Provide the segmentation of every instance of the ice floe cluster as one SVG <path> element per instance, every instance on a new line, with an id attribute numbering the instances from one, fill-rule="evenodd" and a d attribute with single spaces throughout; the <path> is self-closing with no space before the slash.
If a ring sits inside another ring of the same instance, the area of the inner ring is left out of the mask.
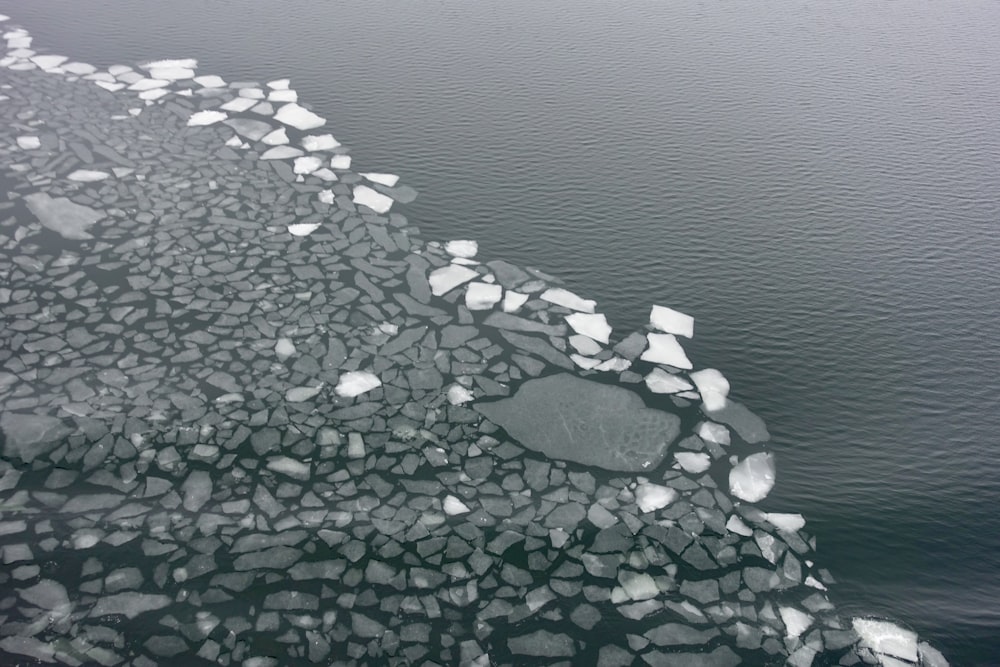
<path id="1" fill-rule="evenodd" d="M 776 481 L 764 423 L 732 397 L 722 372 L 694 367 L 679 341 L 695 333 L 691 317 L 654 305 L 647 330 L 618 337 L 596 305 L 539 271 L 484 257 L 475 241 L 426 242 L 394 207 L 417 194 L 389 173 L 353 171 L 349 154 L 284 79 L 260 84 L 198 74 L 195 60 L 165 60 L 103 69 L 33 50 L 31 35 L 0 17 L 6 52 L 0 63 L 0 163 L 7 195 L 0 203 L 0 561 L 0 660 L 76 665 L 511 664 L 681 665 L 826 664 L 944 665 L 944 658 L 910 631 L 882 619 L 841 619 L 826 593 L 832 577 L 814 562 L 814 545 L 799 514 L 758 509 Z"/>

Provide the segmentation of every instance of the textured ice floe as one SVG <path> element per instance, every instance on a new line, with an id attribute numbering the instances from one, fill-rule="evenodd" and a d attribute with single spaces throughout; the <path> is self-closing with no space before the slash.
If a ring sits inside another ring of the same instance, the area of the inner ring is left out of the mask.
<path id="1" fill-rule="evenodd" d="M 45 193 L 38 193 L 29 194 L 24 198 L 30 211 L 38 218 L 42 225 L 58 233 L 66 239 L 83 240 L 93 238 L 87 231 L 94 223 L 103 218 L 104 214 L 83 205 L 73 202 L 66 198 L 54 198 Z"/>
<path id="2" fill-rule="evenodd" d="M 650 316 L 650 324 L 655 328 L 666 333 L 692 338 L 694 333 L 694 322 L 693 318 L 685 314 L 670 308 L 656 305 L 652 305 Z"/>
<path id="3" fill-rule="evenodd" d="M 188 120 L 187 126 L 204 126 L 213 124 L 224 120 L 228 118 L 228 114 L 224 112 L 213 110 L 204 110 L 193 114 Z"/>
<path id="4" fill-rule="evenodd" d="M 695 384 L 705 406 L 706 410 L 712 411 L 724 408 L 730 388 L 728 380 L 716 369 L 708 368 L 691 373 L 689 376 Z"/>
<path id="5" fill-rule="evenodd" d="M 528 295 L 511 290 L 505 292 L 503 307 L 504 312 L 510 313 L 518 311 L 528 300 Z"/>
<path id="6" fill-rule="evenodd" d="M 673 455 L 681 468 L 688 472 L 697 474 L 706 471 L 711 465 L 711 459 L 708 454 L 701 452 L 678 452 Z"/>
<path id="7" fill-rule="evenodd" d="M 586 313 L 594 313 L 596 306 L 596 302 L 592 300 L 584 299 L 569 291 L 562 288 L 549 288 L 540 295 L 541 299 L 570 309 Z"/>
<path id="8" fill-rule="evenodd" d="M 448 388 L 447 397 L 450 404 L 455 405 L 460 405 L 468 402 L 474 399 L 472 392 L 460 385 L 455 384 Z"/>
<path id="9" fill-rule="evenodd" d="M 691 369 L 692 365 L 680 344 L 672 334 L 661 334 L 649 333 L 647 336 L 648 346 L 641 356 L 642 360 L 666 365 L 681 369 Z"/>
<path id="10" fill-rule="evenodd" d="M 599 342 L 607 344 L 612 330 L 611 326 L 607 322 L 605 315 L 601 314 L 574 313 L 565 317 L 568 324 L 578 333 L 591 338 Z"/>
<path id="11" fill-rule="evenodd" d="M 874 652 L 877 657 L 889 657 L 914 663 L 918 661 L 918 649 L 917 634 L 888 621 L 864 618 L 856 618 L 852 620 L 853 629 L 861 639 L 861 646 Z"/>
<path id="12" fill-rule="evenodd" d="M 636 502 L 640 510 L 645 513 L 652 512 L 664 508 L 676 500 L 678 496 L 677 492 L 672 488 L 651 483 L 645 483 L 637 486 L 635 492 Z"/>
<path id="13" fill-rule="evenodd" d="M 793 533 L 802 529 L 805 525 L 805 520 L 800 513 L 765 513 L 763 518 L 781 531 Z"/>
<path id="14" fill-rule="evenodd" d="M 307 151 L 311 152 L 325 150 L 330 150 L 340 146 L 340 143 L 334 138 L 332 134 L 323 134 L 321 135 L 308 135 L 302 138 L 301 143 L 302 147 Z"/>
<path id="15" fill-rule="evenodd" d="M 391 198 L 363 185 L 359 185 L 354 188 L 353 193 L 353 199 L 354 203 L 366 206 L 377 213 L 385 213 L 389 211 L 393 202 Z"/>
<path id="16" fill-rule="evenodd" d="M 278 121 L 301 130 L 310 130 L 320 127 L 326 123 L 325 119 L 295 103 L 284 104 L 275 114 L 274 117 Z"/>
<path id="17" fill-rule="evenodd" d="M 440 296 L 449 292 L 453 289 L 476 278 L 479 274 L 472 269 L 452 264 L 436 269 L 431 273 L 428 279 L 432 294 L 436 296 Z"/>
<path id="18" fill-rule="evenodd" d="M 492 309 L 495 304 L 501 300 L 502 296 L 502 289 L 500 285 L 477 282 L 473 282 L 468 285 L 465 299 L 466 307 L 472 310 L 487 310 Z"/>
<path id="19" fill-rule="evenodd" d="M 649 390 L 655 393 L 666 394 L 674 394 L 686 391 L 692 390 L 694 387 L 679 375 L 668 373 L 660 368 L 654 368 L 644 379 Z"/>
<path id="20" fill-rule="evenodd" d="M 38 136 L 21 136 L 16 139 L 19 148 L 26 150 L 33 150 L 41 147 L 41 142 Z"/>
<path id="21" fill-rule="evenodd" d="M 311 174 L 320 168 L 323 163 L 320 158 L 313 156 L 303 156 L 295 158 L 293 165 L 293 172 L 296 174 Z"/>
<path id="22" fill-rule="evenodd" d="M 110 173 L 104 171 L 84 169 L 79 169 L 72 172 L 67 176 L 68 180 L 80 182 L 94 182 L 104 180 L 111 177 Z"/>
<path id="23" fill-rule="evenodd" d="M 330 167 L 334 169 L 345 170 L 349 169 L 351 165 L 351 157 L 345 154 L 343 155 L 336 155 L 330 158 Z"/>
<path id="24" fill-rule="evenodd" d="M 391 187 L 395 186 L 399 180 L 399 176 L 394 174 L 370 172 L 361 172 L 362 176 L 372 182 Z"/>
<path id="25" fill-rule="evenodd" d="M 759 452 L 748 456 L 730 470 L 729 480 L 730 492 L 735 496 L 747 502 L 758 502 L 766 497 L 774 486 L 775 480 L 775 468 L 773 455 L 766 452 Z"/>
<path id="26" fill-rule="evenodd" d="M 473 240 L 452 240 L 445 244 L 445 251 L 455 257 L 470 258 L 475 257 L 478 252 L 478 243 Z"/>
<path id="27" fill-rule="evenodd" d="M 779 608 L 779 612 L 786 629 L 786 636 L 792 638 L 798 637 L 813 623 L 813 618 L 809 615 L 802 611 L 792 607 L 783 606 Z"/>
<path id="28" fill-rule="evenodd" d="M 382 384 L 378 377 L 372 373 L 367 371 L 352 371 L 343 374 L 339 379 L 338 383 L 335 388 L 335 393 L 340 396 L 351 397 L 366 393 L 378 387 Z"/>

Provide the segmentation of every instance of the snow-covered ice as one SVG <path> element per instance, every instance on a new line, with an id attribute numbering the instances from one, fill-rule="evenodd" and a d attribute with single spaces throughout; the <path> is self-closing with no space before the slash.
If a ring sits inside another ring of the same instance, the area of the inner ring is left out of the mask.
<path id="1" fill-rule="evenodd" d="M 678 496 L 677 491 L 671 488 L 651 483 L 644 483 L 637 486 L 635 492 L 636 502 L 640 510 L 645 513 L 661 509 L 672 503 Z"/>
<path id="2" fill-rule="evenodd" d="M 687 472 L 697 474 L 705 471 L 711 466 L 711 459 L 708 454 L 701 452 L 678 452 L 674 454 L 675 459 L 680 467 Z"/>
<path id="3" fill-rule="evenodd" d="M 712 411 L 724 408 L 730 388 L 729 382 L 720 371 L 713 368 L 707 368 L 692 373 L 688 375 L 695 384 L 707 410 Z"/>
<path id="4" fill-rule="evenodd" d="M 385 173 L 367 172 L 361 172 L 362 176 L 372 182 L 391 187 L 395 186 L 399 179 L 398 175 Z"/>
<path id="5" fill-rule="evenodd" d="M 476 271 L 460 266 L 453 264 L 448 265 L 437 269 L 431 273 L 428 279 L 433 296 L 442 296 L 458 286 L 470 281 L 479 275 Z"/>
<path id="6" fill-rule="evenodd" d="M 654 368 L 645 378 L 645 383 L 651 392 L 663 394 L 674 394 L 693 389 L 693 386 L 685 380 L 679 375 L 671 374 L 660 368 Z"/>
<path id="7" fill-rule="evenodd" d="M 503 305 L 503 310 L 508 313 L 515 312 L 521 308 L 527 301 L 529 297 L 525 294 L 510 290 L 505 293 Z"/>
<path id="8" fill-rule="evenodd" d="M 385 213 L 389 211 L 393 203 L 392 199 L 364 185 L 359 185 L 354 188 L 353 193 L 353 203 L 360 204 L 372 209 L 377 213 Z"/>
<path id="9" fill-rule="evenodd" d="M 452 240 L 445 243 L 445 251 L 455 257 L 470 258 L 474 257 L 478 252 L 478 243 L 473 240 Z"/>
<path id="10" fill-rule="evenodd" d="M 502 296 L 502 289 L 500 285 L 484 283 L 485 282 L 473 282 L 468 285 L 465 299 L 466 307 L 470 310 L 487 310 L 492 309 L 495 304 L 501 300 Z"/>
<path id="11" fill-rule="evenodd" d="M 83 169 L 78 169 L 69 174 L 67 178 L 72 181 L 81 182 L 94 182 L 104 180 L 111 177 L 110 173 L 104 171 Z"/>
<path id="12" fill-rule="evenodd" d="M 351 157 L 345 154 L 333 156 L 330 160 L 330 167 L 334 169 L 346 170 L 350 168 L 351 164 Z"/>
<path id="13" fill-rule="evenodd" d="M 302 147 L 307 151 L 311 152 L 332 149 L 340 146 L 340 143 L 334 138 L 332 134 L 324 134 L 320 135 L 309 135 L 302 138 L 301 143 Z"/>
<path id="14" fill-rule="evenodd" d="M 293 171 L 296 174 L 310 174 L 319 169 L 323 163 L 320 158 L 313 156 L 301 156 L 303 157 L 298 157 L 294 160 Z"/>
<path id="15" fill-rule="evenodd" d="M 256 100 L 240 97 L 236 97 L 220 106 L 220 109 L 235 112 L 243 112 L 248 110 L 257 104 Z"/>
<path id="16" fill-rule="evenodd" d="M 813 623 L 813 618 L 804 612 L 793 607 L 781 606 L 779 609 L 780 616 L 786 628 L 786 636 L 792 638 L 798 637 Z"/>
<path id="17" fill-rule="evenodd" d="M 370 372 L 366 371 L 349 371 L 340 376 L 338 383 L 335 388 L 335 393 L 340 396 L 351 397 L 365 393 L 381 386 L 381 382 L 377 376 Z"/>
<path id="18" fill-rule="evenodd" d="M 460 405 L 470 401 L 474 398 L 471 391 L 461 385 L 455 384 L 448 388 L 447 396 L 449 403 L 453 405 Z"/>
<path id="19" fill-rule="evenodd" d="M 692 365 L 680 344 L 673 334 L 663 334 L 649 333 L 647 336 L 648 346 L 640 358 L 645 361 L 663 364 L 677 368 L 687 370 L 691 369 Z"/>
<path id="20" fill-rule="evenodd" d="M 765 513 L 764 518 L 770 523 L 781 531 L 792 533 L 802 529 L 805 525 L 805 519 L 801 514 L 795 513 Z"/>
<path id="21" fill-rule="evenodd" d="M 604 314 L 574 313 L 565 317 L 568 324 L 578 333 L 589 337 L 597 341 L 605 344 L 609 343 L 609 339 L 612 329 L 608 323 Z"/>
<path id="22" fill-rule="evenodd" d="M 861 639 L 861 645 L 877 653 L 913 663 L 917 662 L 918 658 L 917 636 L 914 632 L 900 627 L 891 622 L 864 618 L 853 618 L 852 626 Z"/>
<path id="23" fill-rule="evenodd" d="M 289 143 L 289 139 L 287 135 L 286 128 L 280 127 L 265 135 L 261 140 L 261 142 L 267 145 L 272 146 L 284 145 Z"/>
<path id="24" fill-rule="evenodd" d="M 41 147 L 41 142 L 38 136 L 21 136 L 16 139 L 19 148 L 26 150 L 33 150 Z"/>
<path id="25" fill-rule="evenodd" d="M 775 467 L 773 454 L 765 452 L 759 452 L 748 456 L 730 471 L 729 480 L 730 492 L 735 496 L 747 502 L 757 502 L 765 498 L 773 487 L 775 482 Z"/>
<path id="26" fill-rule="evenodd" d="M 450 516 L 467 513 L 470 512 L 470 508 L 458 498 L 452 495 L 447 495 L 443 502 L 443 509 L 446 514 Z"/>
<path id="27" fill-rule="evenodd" d="M 228 118 L 228 114 L 222 111 L 210 110 L 205 110 L 194 113 L 188 120 L 187 126 L 207 126 L 219 122 Z"/>
<path id="28" fill-rule="evenodd" d="M 656 305 L 652 305 L 650 316 L 650 324 L 655 328 L 666 333 L 692 338 L 694 331 L 694 322 L 693 318 L 685 314 L 670 308 Z"/>
<path id="29" fill-rule="evenodd" d="M 273 117 L 278 121 L 296 128 L 300 130 L 310 130 L 320 127 L 326 123 L 325 119 L 295 103 L 290 103 L 282 106 Z"/>

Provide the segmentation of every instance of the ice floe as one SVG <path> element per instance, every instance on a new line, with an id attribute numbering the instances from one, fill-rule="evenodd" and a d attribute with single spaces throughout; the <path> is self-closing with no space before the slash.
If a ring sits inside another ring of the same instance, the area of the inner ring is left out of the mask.
<path id="1" fill-rule="evenodd" d="M 763 499 L 769 494 L 775 483 L 775 468 L 773 455 L 766 452 L 759 452 L 748 456 L 731 469 L 729 476 L 729 485 L 731 493 L 742 500 L 749 502 L 758 502 Z"/>
<path id="2" fill-rule="evenodd" d="M 562 288 L 549 288 L 540 295 L 541 299 L 567 308 L 585 313 L 594 313 L 596 306 L 596 302 L 592 300 L 584 299 L 569 291 Z"/>
<path id="3" fill-rule="evenodd" d="M 326 150 L 330 150 L 339 147 L 340 143 L 330 134 L 325 134 L 321 135 L 308 135 L 302 138 L 301 143 L 302 147 L 307 151 L 312 152 Z"/>
<path id="4" fill-rule="evenodd" d="M 369 172 L 361 172 L 362 176 L 372 182 L 391 187 L 395 186 L 399 180 L 399 176 L 392 174 Z"/>
<path id="5" fill-rule="evenodd" d="M 604 314 L 597 314 L 575 313 L 565 317 L 567 322 L 573 330 L 580 334 L 587 336 L 599 342 L 608 344 L 612 329 L 608 323 Z"/>
<path id="6" fill-rule="evenodd" d="M 478 242 L 471 240 L 453 240 L 445 243 L 445 251 L 454 257 L 469 258 L 475 257 L 478 252 Z"/>
<path id="7" fill-rule="evenodd" d="M 340 396 L 351 397 L 366 393 L 381 386 L 381 382 L 377 376 L 370 372 L 366 371 L 353 371 L 342 374 L 335 388 L 335 393 Z"/>
<path id="8" fill-rule="evenodd" d="M 359 185 L 354 188 L 353 193 L 353 199 L 354 203 L 366 206 L 377 213 L 385 213 L 389 211 L 393 203 L 392 199 L 364 185 Z"/>
<path id="9" fill-rule="evenodd" d="M 680 344 L 672 334 L 662 334 L 648 333 L 647 337 L 648 347 L 642 354 L 640 358 L 645 361 L 662 364 L 680 369 L 691 369 L 692 365 Z"/>
<path id="10" fill-rule="evenodd" d="M 692 317 L 668 307 L 653 305 L 651 309 L 650 318 L 650 324 L 655 328 L 666 333 L 692 338 L 694 334 L 694 321 Z"/>
<path id="11" fill-rule="evenodd" d="M 439 296 L 444 295 L 457 287 L 474 279 L 479 275 L 476 271 L 457 265 L 452 264 L 433 271 L 428 278 L 428 282 L 433 296 Z"/>
<path id="12" fill-rule="evenodd" d="M 220 122 L 228 118 L 228 114 L 222 111 L 210 110 L 204 110 L 192 114 L 188 120 L 187 126 L 205 126 Z"/>
<path id="13" fill-rule="evenodd" d="M 311 130 L 322 126 L 327 122 L 323 118 L 299 105 L 296 103 L 288 103 L 279 108 L 273 117 L 278 121 L 300 130 Z"/>

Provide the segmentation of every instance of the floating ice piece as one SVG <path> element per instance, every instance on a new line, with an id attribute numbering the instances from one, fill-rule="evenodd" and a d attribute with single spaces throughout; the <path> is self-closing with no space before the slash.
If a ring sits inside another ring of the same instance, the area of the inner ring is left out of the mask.
<path id="1" fill-rule="evenodd" d="M 589 370 L 597 367 L 601 362 L 600 360 L 574 353 L 570 355 L 571 360 L 578 366 L 584 369 Z"/>
<path id="2" fill-rule="evenodd" d="M 321 226 L 320 223 L 299 223 L 288 225 L 287 230 L 294 236 L 307 236 L 313 232 Z"/>
<path id="3" fill-rule="evenodd" d="M 734 514 L 729 517 L 726 526 L 728 531 L 747 537 L 753 535 L 753 529 L 746 525 L 738 515 Z"/>
<path id="4" fill-rule="evenodd" d="M 252 141 L 258 141 L 273 130 L 272 126 L 263 121 L 243 118 L 232 118 L 222 122 L 230 127 L 240 135 Z M 224 104 L 222 108 L 227 107 Z"/>
<path id="5" fill-rule="evenodd" d="M 16 139 L 19 148 L 26 150 L 33 150 L 41 147 L 41 142 L 39 137 L 35 136 L 21 136 Z"/>
<path id="6" fill-rule="evenodd" d="M 311 174 L 322 166 L 322 161 L 320 158 L 313 156 L 302 156 L 304 157 L 299 157 L 294 160 L 293 170 L 295 174 Z"/>
<path id="7" fill-rule="evenodd" d="M 82 76 L 94 73 L 97 68 L 91 64 L 78 62 L 71 62 L 62 65 L 61 67 L 64 71 L 78 76 Z"/>
<path id="8" fill-rule="evenodd" d="M 159 68 L 180 68 L 193 69 L 197 67 L 197 60 L 192 58 L 184 59 L 166 59 L 146 62 L 140 65 L 141 68 L 148 70 Z"/>
<path id="9" fill-rule="evenodd" d="M 433 296 L 441 296 L 449 292 L 453 289 L 476 278 L 479 274 L 475 271 L 471 269 L 453 264 L 439 268 L 432 272 L 428 278 Z"/>
<path id="10" fill-rule="evenodd" d="M 627 570 L 620 570 L 618 578 L 619 582 L 628 598 L 632 601 L 639 601 L 651 599 L 657 597 L 660 591 L 653 577 L 646 573 L 640 573 Z"/>
<path id="11" fill-rule="evenodd" d="M 176 66 L 168 66 L 162 67 L 161 66 L 149 68 L 149 72 L 151 77 L 159 79 L 165 79 L 171 81 L 183 80 L 188 79 L 193 79 L 195 75 L 194 69 L 186 67 Z"/>
<path id="12" fill-rule="evenodd" d="M 453 495 L 449 495 L 444 499 L 443 506 L 444 513 L 451 516 L 470 512 L 470 508 L 459 499 Z"/>
<path id="13" fill-rule="evenodd" d="M 395 186 L 399 179 L 398 175 L 385 173 L 363 172 L 360 174 L 367 179 L 373 182 L 390 187 Z"/>
<path id="14" fill-rule="evenodd" d="M 295 354 L 296 349 L 291 339 L 287 338 L 279 338 L 277 341 L 274 349 L 277 357 L 283 361 Z"/>
<path id="15" fill-rule="evenodd" d="M 651 310 L 650 319 L 650 324 L 661 331 L 672 334 L 683 336 L 689 338 L 693 338 L 694 322 L 693 318 L 685 314 L 667 307 L 653 305 Z"/>
<path id="16" fill-rule="evenodd" d="M 698 426 L 697 435 L 703 440 L 721 445 L 728 446 L 731 442 L 729 430 L 723 425 L 713 422 L 703 422 Z"/>
<path id="17" fill-rule="evenodd" d="M 454 257 L 471 258 L 475 256 L 478 252 L 478 245 L 477 241 L 471 240 L 452 240 L 445 243 L 445 251 Z"/>
<path id="18" fill-rule="evenodd" d="M 529 296 L 515 291 L 508 290 L 505 294 L 503 305 L 503 311 L 508 313 L 515 312 L 521 308 L 527 301 Z"/>
<path id="19" fill-rule="evenodd" d="M 323 390 L 323 385 L 315 387 L 304 386 L 291 388 L 286 391 L 285 398 L 287 402 L 304 402 L 318 395 Z"/>
<path id="20" fill-rule="evenodd" d="M 779 612 L 786 629 L 786 636 L 790 638 L 795 638 L 800 636 L 813 622 L 813 618 L 809 615 L 797 609 L 790 607 L 783 606 L 779 608 Z"/>
<path id="21" fill-rule="evenodd" d="M 168 88 L 154 88 L 156 89 L 146 90 L 139 93 L 138 97 L 143 100 L 148 101 L 153 101 L 169 94 Z"/>
<path id="22" fill-rule="evenodd" d="M 284 127 L 281 127 L 276 129 L 264 136 L 261 140 L 262 143 L 272 146 L 283 145 L 290 143 L 286 131 Z"/>
<path id="23" fill-rule="evenodd" d="M 363 371 L 353 371 L 342 374 L 334 391 L 338 396 L 353 397 L 372 390 L 378 387 L 382 384 L 378 377 L 371 372 Z"/>
<path id="24" fill-rule="evenodd" d="M 730 471 L 729 480 L 730 492 L 735 496 L 747 502 L 757 502 L 765 498 L 773 487 L 775 482 L 775 467 L 773 455 L 766 452 L 759 452 L 748 456 Z"/>
<path id="25" fill-rule="evenodd" d="M 46 193 L 39 192 L 26 195 L 24 199 L 29 209 L 39 220 L 43 226 L 58 233 L 66 239 L 81 240 L 94 238 L 86 230 L 105 215 L 95 210 L 71 201 L 67 198 L 53 198 Z"/>
<path id="26" fill-rule="evenodd" d="M 569 342 L 577 352 L 583 355 L 592 356 L 597 354 L 603 349 L 593 338 L 580 334 L 576 334 L 569 337 Z"/>
<path id="27" fill-rule="evenodd" d="M 541 294 L 540 298 L 551 303 L 565 307 L 574 310 L 586 313 L 594 313 L 596 306 L 596 302 L 592 300 L 583 299 L 575 294 L 562 288 L 550 288 Z"/>
<path id="28" fill-rule="evenodd" d="M 636 501 L 639 508 L 643 513 L 651 512 L 657 510 L 662 509 L 676 500 L 678 495 L 675 489 L 651 483 L 644 483 L 637 486 L 635 493 Z"/>
<path id="29" fill-rule="evenodd" d="M 490 310 L 502 297 L 502 289 L 500 285 L 477 282 L 473 282 L 467 286 L 465 303 L 469 310 Z"/>
<path id="30" fill-rule="evenodd" d="M 205 110 L 194 113 L 188 120 L 187 126 L 207 126 L 219 122 L 228 118 L 228 114 L 224 112 L 215 110 Z"/>
<path id="31" fill-rule="evenodd" d="M 679 466 L 688 473 L 698 474 L 704 472 L 711 466 L 711 459 L 709 455 L 702 452 L 677 452 L 674 456 Z"/>
<path id="32" fill-rule="evenodd" d="M 261 160 L 286 159 L 296 157 L 302 155 L 302 151 L 294 147 L 286 145 L 272 147 L 259 156 Z"/>
<path id="33" fill-rule="evenodd" d="M 267 100 L 271 102 L 296 102 L 298 98 L 297 96 L 297 92 L 293 90 L 274 90 L 267 95 Z"/>
<path id="34" fill-rule="evenodd" d="M 351 164 L 351 157 L 348 155 L 334 155 L 330 161 L 330 167 L 334 169 L 346 170 L 350 168 Z"/>
<path id="35" fill-rule="evenodd" d="M 310 130 L 320 127 L 325 124 L 326 120 L 296 103 L 290 103 L 282 106 L 277 112 L 274 117 L 276 120 L 300 130 Z"/>
<path id="36" fill-rule="evenodd" d="M 318 195 L 318 199 L 323 203 L 330 205 L 334 204 L 335 200 L 335 196 L 332 190 L 327 189 L 319 192 Z"/>
<path id="37" fill-rule="evenodd" d="M 267 82 L 267 86 L 273 90 L 287 90 L 290 85 L 290 79 L 284 78 Z"/>
<path id="38" fill-rule="evenodd" d="M 861 638 L 860 645 L 882 655 L 915 663 L 918 659 L 917 635 L 913 632 L 900 627 L 890 622 L 861 618 L 853 618 L 852 624 L 855 631 Z"/>
<path id="39" fill-rule="evenodd" d="M 194 81 L 203 87 L 212 88 L 217 88 L 224 87 L 227 85 L 224 79 L 216 75 L 205 75 L 203 76 L 198 76 L 193 79 Z"/>
<path id="40" fill-rule="evenodd" d="M 244 112 L 257 104 L 256 100 L 241 97 L 237 97 L 221 105 L 220 108 L 224 110 L 236 112 Z"/>
<path id="41" fill-rule="evenodd" d="M 661 334 L 647 333 L 648 348 L 640 355 L 642 360 L 663 364 L 681 369 L 691 369 L 692 365 L 680 344 L 672 334 Z"/>
<path id="42" fill-rule="evenodd" d="M 309 464 L 291 458 L 286 456 L 276 456 L 269 459 L 266 465 L 267 469 L 284 474 L 297 479 L 304 480 L 308 479 L 310 474 L 310 468 Z"/>
<path id="43" fill-rule="evenodd" d="M 79 182 L 94 182 L 104 180 L 111 177 L 110 173 L 102 171 L 82 169 L 74 171 L 67 176 L 68 180 Z"/>
<path id="44" fill-rule="evenodd" d="M 447 398 L 450 404 L 455 405 L 460 405 L 473 400 L 474 397 L 471 391 L 461 385 L 456 384 L 449 387 L 447 394 Z"/>
<path id="45" fill-rule="evenodd" d="M 795 513 L 764 513 L 764 518 L 770 523 L 781 531 L 792 533 L 802 529 L 805 525 L 805 519 L 801 514 Z"/>
<path id="46" fill-rule="evenodd" d="M 621 372 L 627 370 L 631 367 L 631 361 L 617 356 L 606 360 L 598 365 L 596 369 L 600 371 L 617 372 Z"/>
<path id="47" fill-rule="evenodd" d="M 56 55 L 35 55 L 29 59 L 37 65 L 37 66 L 45 70 L 53 69 L 58 67 L 69 59 L 66 56 Z"/>
<path id="48" fill-rule="evenodd" d="M 593 314 L 575 313 L 565 317 L 568 324 L 578 333 L 587 336 L 599 342 L 607 344 L 612 330 L 611 326 L 607 322 L 606 318 L 604 314 Z"/>
<path id="49" fill-rule="evenodd" d="M 668 373 L 660 368 L 654 368 L 645 378 L 645 383 L 651 392 L 663 394 L 674 394 L 695 388 L 680 376 Z"/>
<path id="50" fill-rule="evenodd" d="M 389 211 L 393 203 L 392 199 L 364 185 L 359 185 L 354 188 L 353 195 L 353 203 L 360 204 L 372 209 L 377 213 L 385 213 Z"/>
<path id="51" fill-rule="evenodd" d="M 264 100 L 265 94 L 262 89 L 254 87 L 247 87 L 243 88 L 240 88 L 237 96 L 257 101 Z"/>
<path id="52" fill-rule="evenodd" d="M 332 149 L 340 146 L 340 143 L 330 134 L 325 134 L 321 135 L 309 135 L 302 138 L 301 143 L 302 147 L 307 151 L 311 152 L 315 151 Z"/>
<path id="53" fill-rule="evenodd" d="M 129 85 L 127 89 L 137 91 L 147 91 L 167 86 L 170 82 L 164 79 L 142 78 Z"/>
<path id="54" fill-rule="evenodd" d="M 313 176 L 317 177 L 323 180 L 328 182 L 337 181 L 338 179 L 335 173 L 328 168 L 326 167 L 320 169 L 313 173 Z"/>
<path id="55" fill-rule="evenodd" d="M 102 88 L 111 92 L 115 92 L 124 89 L 126 84 L 114 82 L 110 82 L 98 80 L 94 83 Z"/>
<path id="56" fill-rule="evenodd" d="M 710 411 L 722 409 L 725 405 L 730 388 L 729 382 L 719 370 L 708 368 L 689 374 L 689 376 L 697 388 L 706 409 Z"/>

